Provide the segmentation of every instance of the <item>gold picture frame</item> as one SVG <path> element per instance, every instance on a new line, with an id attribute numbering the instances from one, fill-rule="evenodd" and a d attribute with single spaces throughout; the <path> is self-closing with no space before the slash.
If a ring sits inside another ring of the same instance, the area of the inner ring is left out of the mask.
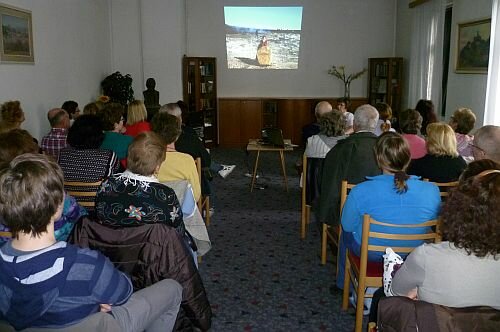
<path id="1" fill-rule="evenodd" d="M 34 63 L 33 41 L 32 24 L 32 15 L 30 11 L 3 4 L 0 4 L 0 61 L 3 62 L 30 63 Z"/>
<path id="2" fill-rule="evenodd" d="M 489 52 L 490 40 L 491 18 L 487 18 L 485 19 L 477 20 L 458 24 L 457 39 L 457 46 L 455 68 L 456 73 L 473 73 L 485 74 L 488 70 Z"/>

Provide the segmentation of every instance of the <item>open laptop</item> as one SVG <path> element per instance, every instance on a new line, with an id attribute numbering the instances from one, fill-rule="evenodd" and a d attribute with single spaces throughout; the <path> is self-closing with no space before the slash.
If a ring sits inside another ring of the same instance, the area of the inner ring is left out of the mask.
<path id="1" fill-rule="evenodd" d="M 282 130 L 279 128 L 265 128 L 261 130 L 261 135 L 262 137 L 260 142 L 259 143 L 263 145 L 268 145 L 283 148 L 285 148 L 285 145 L 283 137 Z"/>

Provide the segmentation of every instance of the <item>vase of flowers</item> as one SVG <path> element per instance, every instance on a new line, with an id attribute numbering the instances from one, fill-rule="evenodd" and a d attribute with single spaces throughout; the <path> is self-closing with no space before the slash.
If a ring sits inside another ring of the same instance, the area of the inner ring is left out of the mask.
<path id="1" fill-rule="evenodd" d="M 350 99 L 350 85 L 352 81 L 358 78 L 364 74 L 367 70 L 366 68 L 358 72 L 347 75 L 346 76 L 345 70 L 345 66 L 338 66 L 338 67 L 334 65 L 327 73 L 341 80 L 344 84 L 344 97 Z"/>

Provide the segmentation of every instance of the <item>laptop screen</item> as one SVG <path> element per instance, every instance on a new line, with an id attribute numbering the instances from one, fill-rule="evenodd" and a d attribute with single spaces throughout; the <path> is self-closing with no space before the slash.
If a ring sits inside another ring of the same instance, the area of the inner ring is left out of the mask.
<path id="1" fill-rule="evenodd" d="M 261 130 L 262 136 L 263 145 L 264 144 L 266 144 L 275 146 L 280 147 L 284 147 L 285 145 L 282 133 L 282 130 L 278 128 L 265 128 Z"/>

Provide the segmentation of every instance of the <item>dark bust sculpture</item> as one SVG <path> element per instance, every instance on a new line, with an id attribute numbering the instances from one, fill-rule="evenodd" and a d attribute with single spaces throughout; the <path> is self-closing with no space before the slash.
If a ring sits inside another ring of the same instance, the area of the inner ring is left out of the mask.
<path id="1" fill-rule="evenodd" d="M 143 91 L 144 103 L 148 113 L 148 120 L 151 121 L 152 117 L 157 113 L 160 106 L 159 101 L 159 93 L 156 89 L 155 91 L 156 84 L 155 80 L 152 78 L 148 78 L 146 81 L 146 86 L 147 90 Z"/>

